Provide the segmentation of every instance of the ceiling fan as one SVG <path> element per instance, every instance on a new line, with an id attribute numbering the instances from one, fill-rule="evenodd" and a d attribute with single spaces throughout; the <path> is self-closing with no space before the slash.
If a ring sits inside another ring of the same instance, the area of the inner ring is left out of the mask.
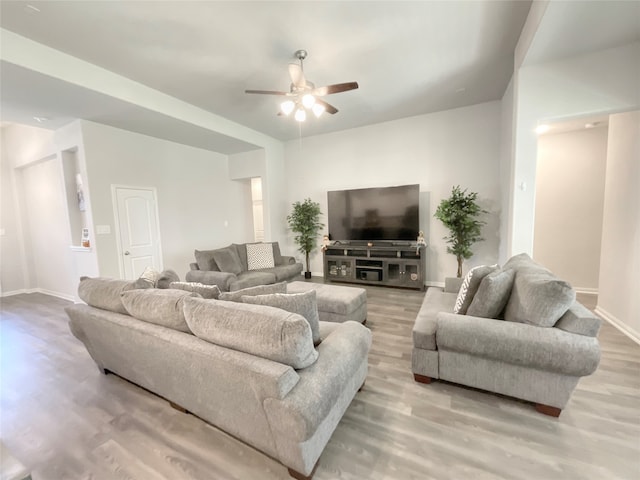
<path id="1" fill-rule="evenodd" d="M 357 81 L 330 85 L 316 88 L 314 84 L 305 78 L 303 68 L 303 62 L 306 58 L 308 54 L 306 50 L 297 50 L 294 55 L 299 60 L 300 64 L 292 63 L 289 64 L 289 74 L 291 78 L 290 92 L 263 90 L 245 90 L 245 93 L 250 94 L 283 95 L 289 98 L 281 103 L 279 115 L 283 114 L 287 116 L 294 112 L 294 117 L 297 121 L 302 122 L 306 120 L 307 110 L 311 110 L 317 118 L 325 111 L 331 114 L 337 113 L 338 109 L 320 98 L 331 94 L 343 92 L 359 88 Z"/>

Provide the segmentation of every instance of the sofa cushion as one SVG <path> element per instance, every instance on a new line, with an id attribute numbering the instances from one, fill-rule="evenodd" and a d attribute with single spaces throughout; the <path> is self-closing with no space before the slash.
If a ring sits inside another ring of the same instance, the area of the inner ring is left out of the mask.
<path id="1" fill-rule="evenodd" d="M 231 291 L 235 291 L 262 285 L 274 284 L 277 281 L 276 276 L 273 272 L 267 271 L 246 271 L 237 275 L 235 280 L 230 283 L 229 290 Z"/>
<path id="2" fill-rule="evenodd" d="M 213 254 L 216 250 L 209 250 L 203 251 L 195 250 L 194 253 L 197 265 L 199 270 L 208 271 L 220 271 L 220 270 L 215 261 Z"/>
<path id="3" fill-rule="evenodd" d="M 286 282 L 281 282 L 279 283 L 264 285 L 259 285 L 230 292 L 225 292 L 221 293 L 219 299 L 221 300 L 237 302 L 242 302 L 242 296 L 261 295 L 280 293 L 286 293 Z"/>
<path id="4" fill-rule="evenodd" d="M 198 294 L 186 291 L 170 289 L 148 289 L 144 290 L 133 290 L 122 292 L 122 302 L 129 314 L 135 318 L 144 321 L 188 333 L 191 333 L 185 319 L 183 311 L 183 303 L 185 297 L 199 296 Z"/>
<path id="5" fill-rule="evenodd" d="M 251 244 L 246 244 L 248 270 L 256 270 L 268 268 L 273 268 L 275 265 L 274 261 L 273 248 L 272 243 L 255 243 Z"/>
<path id="6" fill-rule="evenodd" d="M 458 294 L 454 308 L 454 313 L 465 314 L 472 301 L 475 294 L 483 278 L 490 273 L 499 269 L 498 265 L 489 266 L 484 265 L 473 268 L 467 273 L 458 293 Z"/>
<path id="7" fill-rule="evenodd" d="M 302 271 L 303 267 L 301 263 L 296 263 L 292 264 L 288 264 L 276 265 L 275 267 L 263 270 L 259 270 L 264 272 L 271 273 L 275 276 L 275 281 L 279 282 L 280 281 L 287 280 L 294 277 L 299 275 Z"/>
<path id="8" fill-rule="evenodd" d="M 273 252 L 274 262 L 275 266 L 281 265 L 285 262 L 281 254 L 280 248 L 278 242 L 272 242 Z"/>
<path id="9" fill-rule="evenodd" d="M 575 302 L 563 316 L 558 321 L 555 325 L 555 327 L 571 333 L 592 337 L 597 337 L 602 322 L 598 317 L 580 303 Z"/>
<path id="10" fill-rule="evenodd" d="M 511 269 L 507 270 L 497 270 L 489 274 L 483 278 L 475 295 L 466 313 L 468 315 L 487 318 L 498 318 L 505 308 L 511 292 L 515 275 L 515 271 Z"/>
<path id="11" fill-rule="evenodd" d="M 515 278 L 511 294 L 505 310 L 505 320 L 509 321 L 529 324 L 544 327 L 553 327 L 556 323 L 575 302 L 575 292 L 568 283 L 555 277 L 550 271 L 536 263 L 528 256 L 522 254 L 517 256 L 515 268 Z M 511 259 L 505 266 L 514 265 Z"/>
<path id="12" fill-rule="evenodd" d="M 169 285 L 171 289 L 176 289 L 196 293 L 200 295 L 206 299 L 218 299 L 220 292 L 220 288 L 216 285 L 208 285 L 197 282 L 173 282 Z"/>
<path id="13" fill-rule="evenodd" d="M 243 271 L 243 267 L 235 247 L 231 246 L 226 248 L 215 250 L 213 252 L 213 258 L 221 271 L 233 273 L 237 275 Z"/>
<path id="14" fill-rule="evenodd" d="M 280 293 L 264 295 L 248 296 L 242 296 L 242 301 L 246 303 L 271 306 L 285 310 L 292 313 L 296 313 L 304 317 L 310 324 L 314 346 L 317 346 L 320 342 L 319 317 L 316 299 L 316 291 L 308 291 L 308 292 L 296 294 L 284 294 Z"/>
<path id="15" fill-rule="evenodd" d="M 187 298 L 184 305 L 185 317 L 190 329 L 200 338 L 212 343 L 286 364 L 296 369 L 306 368 L 317 360 L 318 354 L 313 345 L 310 325 L 302 316 L 276 308 L 260 305 L 255 305 L 194 298 Z"/>
<path id="16" fill-rule="evenodd" d="M 180 278 L 176 272 L 170 269 L 168 269 L 161 272 L 157 279 L 156 284 L 156 288 L 162 289 L 166 289 L 170 288 L 170 284 L 173 282 L 179 282 Z"/>
<path id="17" fill-rule="evenodd" d="M 99 277 L 93 278 L 85 277 L 81 277 L 78 289 L 78 296 L 87 304 L 93 307 L 127 315 L 128 313 L 122 302 L 121 296 L 122 292 L 134 289 L 134 283 L 127 280 L 123 280 Z"/>

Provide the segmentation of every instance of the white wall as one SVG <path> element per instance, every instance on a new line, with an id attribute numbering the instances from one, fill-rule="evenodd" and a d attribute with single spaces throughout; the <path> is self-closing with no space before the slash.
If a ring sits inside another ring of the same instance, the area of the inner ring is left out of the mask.
<path id="1" fill-rule="evenodd" d="M 513 129 L 514 107 L 514 78 L 512 78 L 506 89 L 501 102 L 501 117 L 500 174 L 501 196 L 501 209 L 499 235 L 500 241 L 498 258 L 501 264 L 505 262 L 509 256 L 509 246 L 507 240 L 509 237 L 510 226 L 512 221 L 510 216 L 511 208 L 511 190 L 509 187 L 512 183 L 512 167 L 511 160 L 513 156 Z"/>
<path id="2" fill-rule="evenodd" d="M 600 270 L 600 285 L 597 312 L 617 325 L 640 343 L 640 282 L 637 277 L 640 270 L 640 110 L 610 116 L 606 174 L 601 261 Z"/>
<path id="3" fill-rule="evenodd" d="M 607 127 L 553 134 L 541 135 L 538 139 L 538 152 L 536 182 L 534 240 L 533 256 L 536 261 L 548 268 L 561 278 L 571 283 L 578 292 L 597 293 L 599 276 L 607 147 Z"/>
<path id="4" fill-rule="evenodd" d="M 515 146 L 511 187 L 512 197 L 511 227 L 509 233 L 509 254 L 524 252 L 532 253 L 535 198 L 537 143 L 534 127 L 546 121 L 566 119 L 595 114 L 624 111 L 640 107 L 638 80 L 640 76 L 640 43 L 636 42 L 631 44 L 545 64 L 522 67 L 516 74 L 516 110 L 514 136 Z"/>
<path id="5" fill-rule="evenodd" d="M 111 234 L 95 236 L 99 267 L 101 276 L 119 277 L 120 273 L 115 234 L 111 188 L 113 184 L 137 187 L 156 187 L 164 268 L 174 269 L 182 279 L 194 260 L 193 249 L 209 249 L 252 240 L 253 233 L 247 218 L 252 207 L 249 182 L 230 181 L 227 156 L 90 122 L 82 121 L 82 132 L 94 225 L 111 225 Z"/>
<path id="6" fill-rule="evenodd" d="M 428 251 L 426 283 L 443 283 L 445 276 L 455 276 L 457 264 L 454 256 L 446 253 L 446 245 L 443 238 L 448 232 L 433 216 L 439 202 L 450 194 L 452 187 L 456 185 L 478 192 L 481 205 L 492 213 L 484 230 L 485 241 L 475 245 L 473 249 L 476 254 L 463 265 L 465 271 L 474 265 L 497 262 L 499 245 L 499 220 L 501 200 L 500 183 L 500 139 L 501 109 L 500 102 L 491 102 L 474 106 L 414 117 L 319 136 L 303 138 L 301 147 L 298 139 L 285 144 L 287 203 L 286 214 L 290 213 L 292 203 L 309 197 L 320 203 L 322 212 L 327 214 L 327 191 L 354 188 L 388 186 L 419 183 L 421 194 L 421 227 L 429 244 Z M 317 252 L 311 256 L 313 275 L 323 275 L 322 255 Z M 287 246 L 282 249 L 284 254 L 294 254 L 302 260 L 289 234 Z"/>

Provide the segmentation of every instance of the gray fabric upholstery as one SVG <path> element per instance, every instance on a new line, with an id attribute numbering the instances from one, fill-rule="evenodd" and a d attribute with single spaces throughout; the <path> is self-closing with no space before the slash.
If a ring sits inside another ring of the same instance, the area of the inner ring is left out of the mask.
<path id="1" fill-rule="evenodd" d="M 131 281 L 99 277 L 96 278 L 82 277 L 78 288 L 78 295 L 80 299 L 89 305 L 98 308 L 127 315 L 128 313 L 122 302 L 121 293 L 125 291 L 131 290 L 135 287 Z"/>
<path id="2" fill-rule="evenodd" d="M 279 281 L 277 282 L 288 280 L 297 276 L 302 272 L 303 267 L 301 263 L 296 263 L 295 260 L 293 264 L 279 265 L 269 269 L 256 270 L 253 272 L 261 272 L 272 273 L 275 277 L 275 281 Z"/>
<path id="3" fill-rule="evenodd" d="M 436 350 L 436 342 L 437 314 L 442 311 L 449 312 L 453 310 L 453 306 L 456 300 L 456 293 L 443 293 L 441 288 L 434 287 L 430 287 L 427 291 L 424 299 L 415 321 L 412 333 L 414 347 L 427 350 Z"/>
<path id="4" fill-rule="evenodd" d="M 347 315 L 344 315 L 331 312 L 321 311 L 319 308 L 319 317 L 320 321 L 329 322 L 342 323 L 346 321 L 354 321 L 360 323 L 364 323 L 367 318 L 367 307 L 366 303 L 361 305 Z"/>
<path id="5" fill-rule="evenodd" d="M 504 309 L 511 293 L 515 275 L 515 271 L 511 269 L 507 270 L 497 270 L 489 274 L 483 278 L 477 291 L 466 313 L 468 315 L 487 318 L 498 318 Z"/>
<path id="6" fill-rule="evenodd" d="M 437 316 L 437 349 L 468 353 L 476 357 L 495 359 L 509 364 L 520 365 L 547 371 L 575 376 L 584 376 L 593 373 L 599 364 L 600 352 L 595 338 L 572 334 L 556 328 L 542 328 L 535 326 L 498 320 L 458 315 L 441 311 Z"/>
<path id="7" fill-rule="evenodd" d="M 273 247 L 273 253 L 275 265 L 276 266 L 284 265 L 285 263 L 284 259 L 281 253 L 280 247 L 278 242 L 271 242 Z M 286 257 L 289 258 L 294 258 L 292 257 Z M 295 264 L 295 258 L 294 260 L 293 264 L 294 262 Z M 288 260 L 286 263 L 288 264 Z"/>
<path id="8" fill-rule="evenodd" d="M 439 352 L 435 350 L 427 350 L 419 348 L 414 348 L 412 351 L 412 371 L 413 373 L 429 377 L 433 379 L 439 379 Z"/>
<path id="9" fill-rule="evenodd" d="M 277 265 L 293 265 L 297 263 L 296 260 L 297 259 L 293 256 L 282 256 L 282 261 Z"/>
<path id="10" fill-rule="evenodd" d="M 477 291 L 482 280 L 485 276 L 500 268 L 496 265 L 491 266 L 483 265 L 471 269 L 467 274 L 464 279 L 458 293 L 454 309 L 453 312 L 461 314 L 465 314 L 472 301 L 474 296 Z"/>
<path id="11" fill-rule="evenodd" d="M 571 333 L 593 337 L 597 337 L 602 321 L 585 307 L 576 301 L 572 306 L 560 319 L 556 324 L 555 327 Z"/>
<path id="12" fill-rule="evenodd" d="M 168 269 L 161 272 L 157 279 L 156 288 L 161 289 L 166 289 L 170 288 L 170 284 L 173 282 L 179 282 L 180 278 L 176 272 L 170 269 Z"/>
<path id="13" fill-rule="evenodd" d="M 262 357 L 300 369 L 310 366 L 318 359 L 318 352 L 314 349 L 310 325 L 302 316 L 272 307 L 214 300 L 192 298 L 185 299 L 184 310 L 187 323 L 192 332 L 200 338 L 216 344 Z"/>
<path id="14" fill-rule="evenodd" d="M 246 271 L 237 275 L 236 279 L 230 286 L 230 291 L 235 291 L 252 287 L 276 283 L 276 277 L 273 272 L 265 271 Z"/>
<path id="15" fill-rule="evenodd" d="M 226 248 L 215 250 L 213 253 L 213 257 L 220 270 L 225 272 L 229 272 L 237 275 L 243 271 L 246 271 L 238 255 L 235 245 Z"/>
<path id="16" fill-rule="evenodd" d="M 122 293 L 122 302 L 128 313 L 135 318 L 141 320 L 184 332 L 192 333 L 187 325 L 183 311 L 183 304 L 185 297 L 190 297 L 199 296 L 198 294 L 186 291 L 169 289 L 147 289 L 143 290 L 135 290 L 127 291 Z"/>
<path id="17" fill-rule="evenodd" d="M 312 290 L 315 290 L 317 294 L 317 302 L 320 320 L 325 321 L 337 321 L 342 322 L 351 320 L 362 323 L 366 318 L 366 290 L 362 288 L 319 284 L 315 283 L 295 281 L 287 284 L 287 293 L 300 293 Z"/>
<path id="18" fill-rule="evenodd" d="M 265 295 L 279 293 L 286 293 L 286 283 L 284 282 L 274 284 L 253 286 L 248 288 L 242 289 L 232 292 L 225 292 L 221 293 L 219 299 L 225 301 L 242 302 L 242 296 L 261 295 Z"/>
<path id="19" fill-rule="evenodd" d="M 213 254 L 215 250 L 200 251 L 196 249 L 194 252 L 194 254 L 198 268 L 204 271 L 220 271 L 220 270 L 215 261 Z"/>
<path id="20" fill-rule="evenodd" d="M 297 313 L 307 320 L 311 328 L 314 346 L 317 346 L 321 341 L 319 326 L 319 318 L 315 290 L 303 293 L 295 294 L 284 294 L 278 293 L 274 294 L 247 296 L 240 297 L 244 303 L 269 306 L 279 308 L 292 313 Z"/>
<path id="21" fill-rule="evenodd" d="M 275 262 L 273 254 L 273 244 L 259 242 L 261 243 L 249 243 L 245 245 L 247 256 L 247 262 L 248 270 L 258 270 L 268 268 L 275 268 Z"/>
<path id="22" fill-rule="evenodd" d="M 236 252 L 240 261 L 242 271 L 248 271 L 248 261 L 247 257 L 246 244 L 234 244 L 230 245 Z"/>
<path id="23" fill-rule="evenodd" d="M 231 285 L 237 280 L 237 277 L 234 273 L 215 271 L 190 270 L 185 277 L 186 282 L 195 282 L 210 285 L 216 285 L 222 291 L 229 291 Z"/>
<path id="24" fill-rule="evenodd" d="M 319 320 L 319 330 L 321 339 L 325 339 L 325 338 L 339 327 L 339 324 L 334 322 L 326 322 L 321 320 L 320 322 Z"/>
<path id="25" fill-rule="evenodd" d="M 208 285 L 196 282 L 173 282 L 169 285 L 171 289 L 176 289 L 196 293 L 206 299 L 218 299 L 220 292 L 220 288 L 216 285 Z"/>

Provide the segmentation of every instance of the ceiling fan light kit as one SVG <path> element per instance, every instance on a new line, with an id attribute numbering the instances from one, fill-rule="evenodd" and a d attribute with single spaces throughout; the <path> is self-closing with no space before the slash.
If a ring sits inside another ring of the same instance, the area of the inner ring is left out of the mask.
<path id="1" fill-rule="evenodd" d="M 307 117 L 307 110 L 310 110 L 317 119 L 326 111 L 331 114 L 337 113 L 338 109 L 319 98 L 330 94 L 343 92 L 359 88 L 357 81 L 330 85 L 318 88 L 311 82 L 305 79 L 303 68 L 303 61 L 308 55 L 305 50 L 297 50 L 294 55 L 300 61 L 300 65 L 293 63 L 289 64 L 289 74 L 291 79 L 290 92 L 262 90 L 245 90 L 245 93 L 253 94 L 281 95 L 291 97 L 280 104 L 280 111 L 283 115 L 288 116 L 295 111 L 294 118 L 299 122 L 304 122 Z"/>

